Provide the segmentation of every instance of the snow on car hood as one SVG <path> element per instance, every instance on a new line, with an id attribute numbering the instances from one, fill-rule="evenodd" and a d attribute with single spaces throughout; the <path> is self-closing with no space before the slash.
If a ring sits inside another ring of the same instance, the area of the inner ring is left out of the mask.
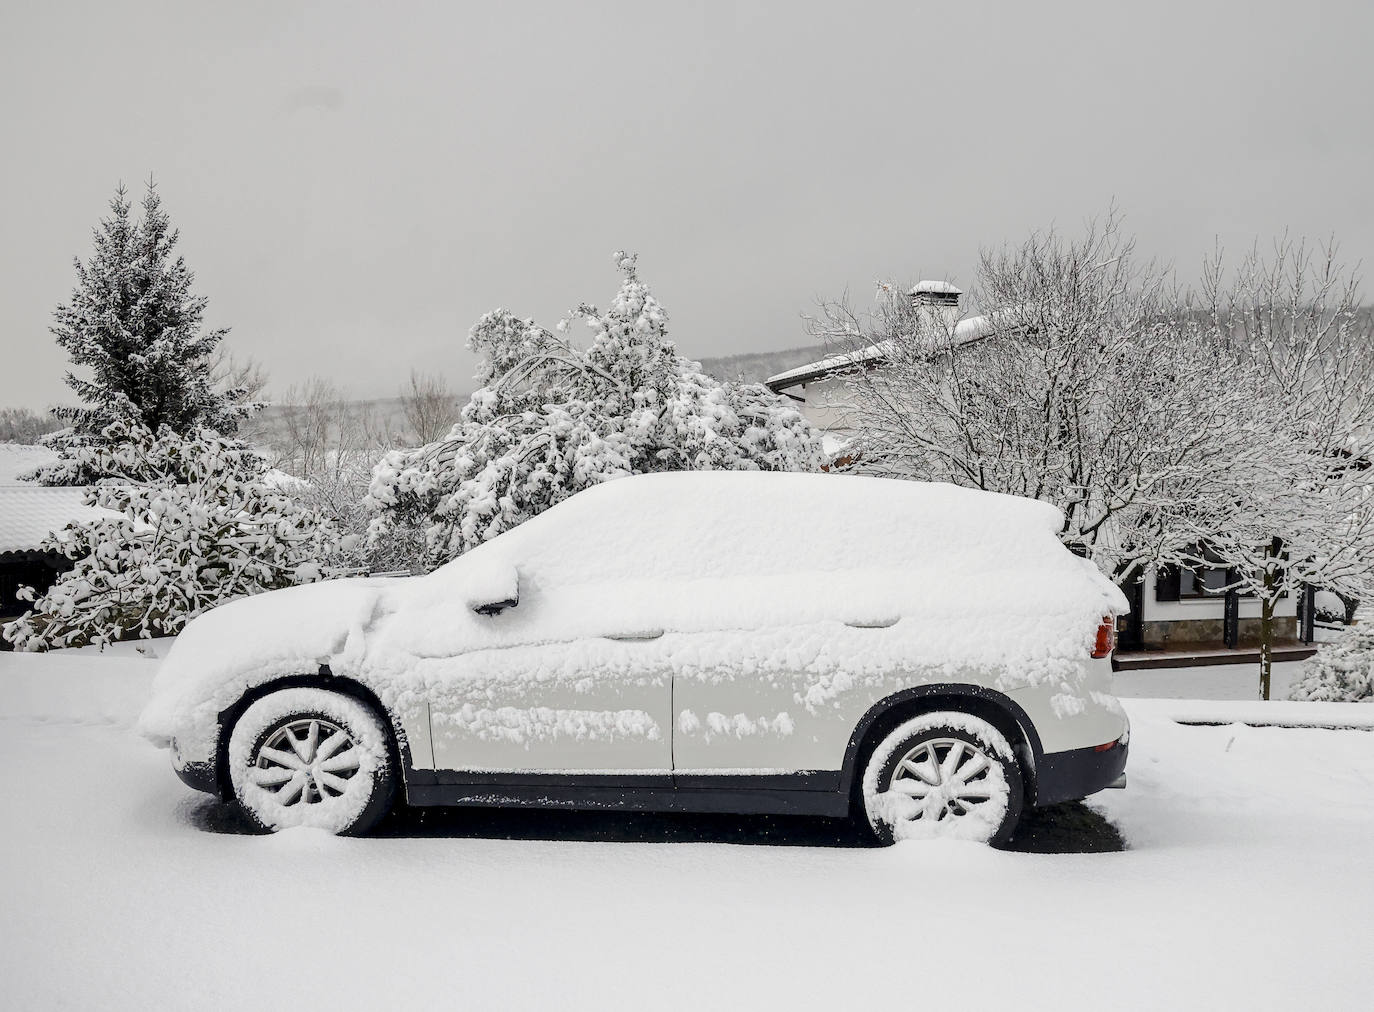
<path id="1" fill-rule="evenodd" d="M 315 673 L 323 663 L 346 667 L 362 653 L 366 628 L 375 620 L 383 597 L 397 580 L 338 580 L 284 589 L 233 601 L 197 617 L 186 626 L 159 667 L 149 701 L 140 718 L 139 729 L 147 737 L 164 746 L 172 735 L 185 734 L 190 723 L 203 723 L 236 700 L 248 688 L 280 676 Z"/>

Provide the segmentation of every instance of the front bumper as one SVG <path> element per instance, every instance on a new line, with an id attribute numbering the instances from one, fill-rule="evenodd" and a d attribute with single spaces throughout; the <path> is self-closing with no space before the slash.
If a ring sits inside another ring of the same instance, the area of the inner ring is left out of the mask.
<path id="1" fill-rule="evenodd" d="M 172 767 L 183 783 L 196 790 L 217 795 L 221 794 L 218 779 L 216 765 L 213 759 L 206 760 L 187 757 L 179 747 L 177 741 L 174 737 L 171 742 Z"/>
<path id="2" fill-rule="evenodd" d="M 1124 780 L 1124 775 L 1129 749 L 1127 740 L 1119 740 L 1106 750 L 1091 747 L 1044 754 L 1036 768 L 1036 805 L 1041 806 L 1080 799 L 1112 786 L 1120 779 Z"/>

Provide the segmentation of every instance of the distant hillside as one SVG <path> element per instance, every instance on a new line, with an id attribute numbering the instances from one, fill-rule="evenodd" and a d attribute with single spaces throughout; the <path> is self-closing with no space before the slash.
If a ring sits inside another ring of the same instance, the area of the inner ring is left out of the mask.
<path id="1" fill-rule="evenodd" d="M 701 359 L 702 370 L 717 379 L 730 381 L 761 382 L 770 376 L 823 358 L 826 352 L 821 345 L 815 344 L 804 347 L 770 352 L 745 353 L 729 356 Z"/>

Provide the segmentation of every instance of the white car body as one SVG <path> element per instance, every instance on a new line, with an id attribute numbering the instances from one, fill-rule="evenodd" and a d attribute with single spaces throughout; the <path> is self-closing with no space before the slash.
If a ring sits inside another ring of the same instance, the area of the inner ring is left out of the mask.
<path id="1" fill-rule="evenodd" d="M 341 580 L 275 592 L 223 606 L 189 623 L 163 664 L 142 723 L 148 737 L 174 747 L 174 763 L 188 784 L 227 795 L 224 741 L 245 705 L 276 687 L 318 685 L 354 695 L 383 712 L 395 733 L 404 795 L 411 804 L 506 804 L 846 814 L 858 763 L 875 730 L 922 709 L 954 709 L 987 719 L 1005 732 L 1026 771 L 1028 804 L 1085 796 L 1119 778 L 1125 762 L 1127 722 L 1110 689 L 1110 658 L 1090 656 L 1102 618 L 1126 611 L 1126 600 L 1108 579 L 1059 545 L 1060 513 L 1044 503 L 947 486 L 852 476 L 699 472 L 621 478 L 589 489 L 423 578 Z"/>

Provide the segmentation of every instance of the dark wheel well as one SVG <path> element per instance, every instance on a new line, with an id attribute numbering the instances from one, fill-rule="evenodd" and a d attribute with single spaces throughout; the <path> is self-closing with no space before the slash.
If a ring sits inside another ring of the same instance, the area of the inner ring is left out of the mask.
<path id="1" fill-rule="evenodd" d="M 1000 694 L 974 686 L 958 689 L 931 687 L 929 691 L 919 691 L 904 698 L 894 698 L 877 703 L 865 716 L 850 743 L 844 773 L 849 792 L 851 811 L 860 811 L 855 806 L 861 787 L 861 773 L 869 757 L 880 742 L 896 727 L 907 720 L 925 713 L 945 710 L 965 713 L 986 721 L 1002 733 L 1015 752 L 1021 767 L 1025 807 L 1033 807 L 1037 793 L 1036 764 L 1040 751 L 1039 740 L 1024 713 L 1018 718 L 1016 704 Z"/>
<path id="2" fill-rule="evenodd" d="M 252 687 L 235 704 L 218 714 L 219 734 L 216 756 L 217 787 L 222 800 L 232 800 L 234 796 L 228 761 L 228 744 L 234 726 L 242 714 L 252 703 L 278 690 L 302 687 L 321 688 L 351 697 L 373 710 L 390 732 L 387 737 L 392 773 L 404 794 L 404 770 L 409 763 L 408 748 L 403 735 L 378 697 L 366 686 L 352 679 L 333 675 L 326 666 L 316 674 L 286 676 Z"/>

